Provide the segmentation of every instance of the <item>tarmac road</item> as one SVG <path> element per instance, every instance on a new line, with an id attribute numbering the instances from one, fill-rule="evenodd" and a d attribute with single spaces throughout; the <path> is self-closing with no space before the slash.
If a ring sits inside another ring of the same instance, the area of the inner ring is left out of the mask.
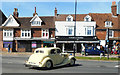
<path id="1" fill-rule="evenodd" d="M 29 55 L 3 55 L 2 58 L 2 73 L 118 73 L 118 68 L 114 66 L 118 65 L 118 62 L 102 61 L 92 61 L 88 60 L 90 61 L 84 60 L 78 60 L 76 61 L 76 65 L 71 67 L 67 66 L 57 67 L 59 68 L 54 68 L 51 70 L 46 70 L 38 68 L 31 69 L 27 68 L 23 65 L 27 59 L 28 59 Z"/>

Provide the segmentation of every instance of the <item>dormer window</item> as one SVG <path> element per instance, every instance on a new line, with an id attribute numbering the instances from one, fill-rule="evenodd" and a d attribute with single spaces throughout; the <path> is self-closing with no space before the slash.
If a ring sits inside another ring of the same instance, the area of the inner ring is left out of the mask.
<path id="1" fill-rule="evenodd" d="M 112 22 L 110 21 L 106 21 L 105 23 L 105 27 L 112 27 Z"/>
<path id="2" fill-rule="evenodd" d="M 31 19 L 30 23 L 31 21 L 31 26 L 41 26 L 41 23 L 42 21 L 38 15 L 36 15 Z"/>
<path id="3" fill-rule="evenodd" d="M 73 21 L 73 17 L 70 15 L 66 17 L 66 21 Z"/>
<path id="4" fill-rule="evenodd" d="M 33 21 L 32 24 L 32 26 L 39 25 L 41 25 L 41 22 L 39 21 Z"/>
<path id="5" fill-rule="evenodd" d="M 85 18 L 84 16 L 84 21 L 88 22 L 91 21 L 91 18 L 88 14 Z"/>

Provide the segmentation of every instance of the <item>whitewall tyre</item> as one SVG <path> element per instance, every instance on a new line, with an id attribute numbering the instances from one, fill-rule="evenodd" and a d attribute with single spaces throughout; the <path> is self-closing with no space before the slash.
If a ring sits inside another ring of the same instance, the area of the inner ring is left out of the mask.
<path id="1" fill-rule="evenodd" d="M 44 66 L 48 69 L 51 69 L 52 68 L 52 64 L 51 61 L 47 61 L 46 64 L 46 66 Z"/>
<path id="2" fill-rule="evenodd" d="M 70 61 L 70 66 L 71 66 L 75 65 L 75 61 L 76 60 L 72 59 Z"/>

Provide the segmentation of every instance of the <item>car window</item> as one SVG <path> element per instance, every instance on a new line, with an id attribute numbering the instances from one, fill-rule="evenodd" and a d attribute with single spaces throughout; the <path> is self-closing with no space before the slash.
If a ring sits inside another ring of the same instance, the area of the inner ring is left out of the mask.
<path id="1" fill-rule="evenodd" d="M 40 50 L 40 53 L 44 53 L 44 51 Z"/>
<path id="2" fill-rule="evenodd" d="M 59 49 L 57 49 L 57 53 L 61 53 L 61 50 Z"/>
<path id="3" fill-rule="evenodd" d="M 51 54 L 56 54 L 55 49 L 52 49 L 51 52 Z"/>
<path id="4" fill-rule="evenodd" d="M 36 53 L 43 53 L 45 52 L 41 50 L 37 50 Z"/>
<path id="5" fill-rule="evenodd" d="M 39 51 L 36 51 L 36 53 L 39 53 Z"/>

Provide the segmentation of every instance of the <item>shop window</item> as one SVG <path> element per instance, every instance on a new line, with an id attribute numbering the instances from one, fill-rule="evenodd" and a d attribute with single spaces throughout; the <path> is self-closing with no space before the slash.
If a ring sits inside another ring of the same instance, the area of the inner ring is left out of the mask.
<path id="1" fill-rule="evenodd" d="M 37 46 L 36 41 L 33 41 L 32 44 L 32 48 L 37 48 Z"/>
<path id="2" fill-rule="evenodd" d="M 42 37 L 47 38 L 49 38 L 49 30 L 47 29 L 42 29 Z"/>
<path id="3" fill-rule="evenodd" d="M 25 43 L 21 42 L 18 42 L 18 48 L 25 48 Z"/>
<path id="4" fill-rule="evenodd" d="M 12 42 L 3 42 L 3 48 L 8 48 L 8 44 L 10 44 L 10 48 L 12 48 Z"/>

